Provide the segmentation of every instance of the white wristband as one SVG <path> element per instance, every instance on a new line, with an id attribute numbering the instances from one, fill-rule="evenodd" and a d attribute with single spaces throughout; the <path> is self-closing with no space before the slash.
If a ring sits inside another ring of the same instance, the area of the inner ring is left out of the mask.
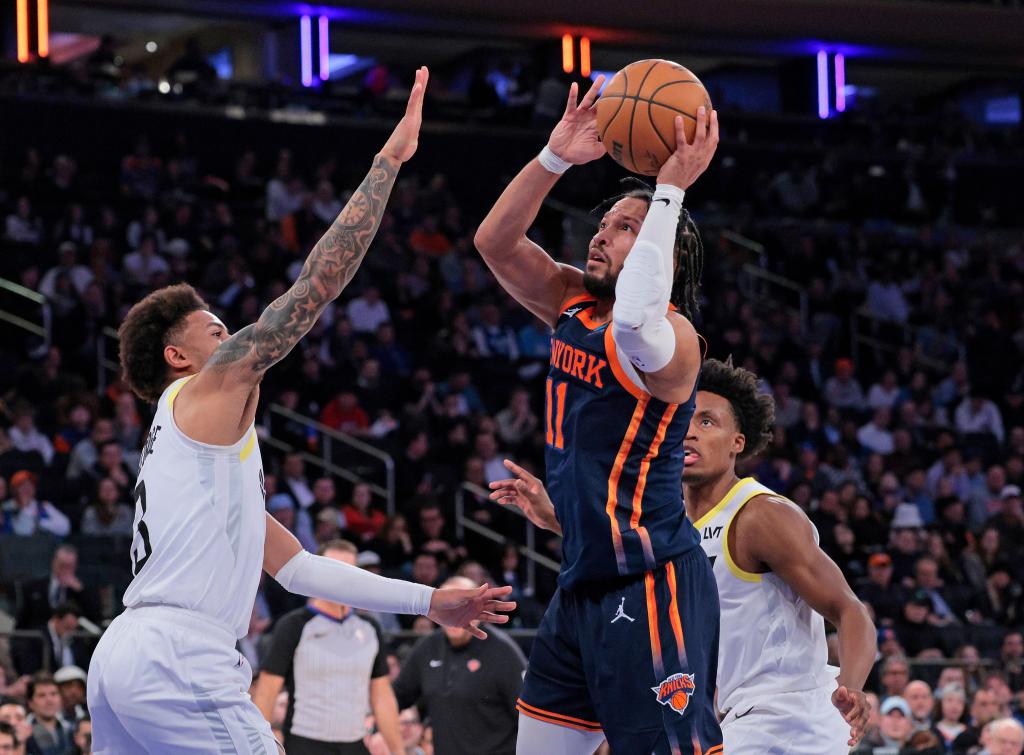
<path id="1" fill-rule="evenodd" d="M 286 590 L 303 596 L 319 598 L 365 610 L 417 615 L 425 615 L 429 612 L 433 588 L 415 583 L 381 577 L 359 568 L 336 560 L 314 555 L 302 549 L 280 569 L 274 577 Z"/>
<path id="2" fill-rule="evenodd" d="M 685 190 L 673 184 L 657 184 L 652 199 L 666 198 L 678 202 L 677 211 L 681 208 L 685 197 Z"/>
<path id="3" fill-rule="evenodd" d="M 559 157 L 546 145 L 537 157 L 540 164 L 548 171 L 555 174 L 564 174 L 573 164 Z"/>

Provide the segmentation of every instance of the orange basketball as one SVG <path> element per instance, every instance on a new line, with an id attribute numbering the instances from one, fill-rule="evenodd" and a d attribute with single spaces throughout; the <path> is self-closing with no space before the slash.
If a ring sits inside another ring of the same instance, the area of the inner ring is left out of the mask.
<path id="1" fill-rule="evenodd" d="M 671 707 L 676 710 L 681 710 L 685 708 L 688 700 L 688 693 L 680 691 L 673 694 L 670 700 Z"/>
<path id="2" fill-rule="evenodd" d="M 693 141 L 698 108 L 703 104 L 710 112 L 711 104 L 707 91 L 697 77 L 685 67 L 667 60 L 651 59 L 634 62 L 620 70 L 607 85 L 597 104 L 597 123 L 598 133 L 609 155 L 627 170 L 644 175 L 656 175 L 664 161 L 674 152 L 676 143 L 674 120 L 677 115 L 683 115 L 685 135 L 688 143 Z"/>

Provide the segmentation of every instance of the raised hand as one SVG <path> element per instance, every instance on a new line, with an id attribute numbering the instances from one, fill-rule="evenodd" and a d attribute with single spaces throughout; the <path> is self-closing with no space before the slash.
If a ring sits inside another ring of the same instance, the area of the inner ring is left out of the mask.
<path id="1" fill-rule="evenodd" d="M 581 101 L 577 105 L 578 87 L 576 83 L 571 84 L 565 112 L 549 138 L 548 147 L 557 157 L 576 165 L 587 163 L 600 157 L 606 152 L 599 139 L 596 124 L 597 111 L 596 103 L 605 77 L 599 75 Z"/>
<path id="2" fill-rule="evenodd" d="M 657 177 L 657 183 L 674 185 L 682 189 L 688 189 L 707 168 L 716 150 L 719 140 L 719 130 L 717 112 L 701 106 L 698 110 L 693 143 L 686 142 L 682 116 L 675 116 L 676 149 L 661 167 Z"/>
<path id="3" fill-rule="evenodd" d="M 510 620 L 506 613 L 516 609 L 516 602 L 500 600 L 511 594 L 512 587 L 491 588 L 485 584 L 475 589 L 446 588 L 436 589 L 432 595 L 428 618 L 443 626 L 466 629 L 474 636 L 484 640 L 488 635 L 478 626 L 482 623 L 503 624 Z"/>
<path id="4" fill-rule="evenodd" d="M 851 690 L 844 686 L 840 686 L 832 693 L 832 702 L 842 715 L 844 719 L 851 727 L 850 737 L 847 744 L 851 747 L 856 746 L 864 736 L 869 715 L 869 705 L 863 691 Z"/>
<path id="5" fill-rule="evenodd" d="M 410 94 L 405 114 L 382 149 L 381 154 L 394 160 L 403 163 L 411 158 L 417 149 L 419 132 L 422 122 L 422 107 L 429 74 L 428 69 L 424 66 L 417 70 L 415 81 Z"/>
<path id="6" fill-rule="evenodd" d="M 525 514 L 528 520 L 537 526 L 561 535 L 561 529 L 556 516 L 553 504 L 540 480 L 533 475 L 510 460 L 504 459 L 503 464 L 516 478 L 492 482 L 489 486 L 493 491 L 488 498 L 504 505 L 515 505 Z"/>

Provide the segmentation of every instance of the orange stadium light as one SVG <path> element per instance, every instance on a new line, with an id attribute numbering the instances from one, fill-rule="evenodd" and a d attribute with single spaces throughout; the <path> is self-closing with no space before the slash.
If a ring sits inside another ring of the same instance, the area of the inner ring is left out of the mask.
<path id="1" fill-rule="evenodd" d="M 48 3 L 48 0 L 37 0 L 38 57 L 43 58 L 48 57 L 49 53 Z"/>
<path id="2" fill-rule="evenodd" d="M 562 38 L 562 53 L 563 71 L 566 73 L 572 73 L 574 69 L 573 35 L 568 34 L 564 34 Z"/>
<path id="3" fill-rule="evenodd" d="M 26 63 L 29 59 L 29 31 L 28 0 L 17 0 L 17 58 L 20 63 Z"/>
<path id="4" fill-rule="evenodd" d="M 589 37 L 584 36 L 580 38 L 580 75 L 588 78 L 591 74 L 591 56 L 590 41 Z"/>

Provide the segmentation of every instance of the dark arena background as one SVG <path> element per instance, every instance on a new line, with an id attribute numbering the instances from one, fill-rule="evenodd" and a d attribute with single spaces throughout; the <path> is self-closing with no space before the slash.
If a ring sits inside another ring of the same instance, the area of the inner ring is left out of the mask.
<path id="1" fill-rule="evenodd" d="M 676 2 L 401 0 L 322 5 L 256 0 L 0 0 L 0 722 L 0 753 L 91 753 L 85 684 L 95 643 L 123 606 L 138 518 L 135 483 L 153 409 L 128 392 L 119 370 L 117 330 L 131 304 L 166 284 L 189 281 L 233 332 L 251 322 L 294 281 L 308 252 L 338 214 L 403 112 L 417 66 L 431 68 L 418 151 L 402 169 L 376 239 L 351 283 L 285 361 L 266 373 L 257 418 L 268 511 L 310 550 L 340 537 L 357 545 L 359 567 L 434 586 L 453 575 L 511 587 L 518 607 L 504 631 L 526 655 L 556 585 L 561 541 L 486 496 L 508 457 L 543 479 L 550 330 L 504 293 L 474 247 L 475 229 L 512 176 L 541 150 L 565 106 L 567 89 L 645 58 L 674 59 L 700 76 L 720 117 L 721 141 L 710 167 L 685 196 L 706 248 L 700 312 L 694 323 L 712 356 L 752 370 L 777 404 L 772 441 L 741 469 L 802 507 L 877 626 L 878 659 L 865 688 L 875 709 L 859 753 L 1021 753 L 980 738 L 989 720 L 1024 716 L 1024 233 L 1024 5 L 1018 0 L 748 0 Z M 425 618 L 380 616 L 382 677 L 396 686 L 404 753 L 448 753 L 441 726 L 470 726 L 482 693 L 457 676 L 414 691 L 400 676 L 421 637 L 441 631 Z M 582 268 L 597 222 L 590 208 L 618 192 L 626 172 L 607 157 L 567 172 L 546 200 L 529 236 L 559 261 Z M 264 576 L 240 650 L 259 678 L 280 617 L 306 603 Z M 378 731 L 375 697 L 337 715 L 366 715 L 364 746 L 372 753 L 398 753 Z M 930 740 L 886 723 L 900 695 Z M 517 691 L 498 684 L 487 704 L 514 717 Z M 55 673 L 62 696 L 56 719 L 38 691 Z M 269 716 L 279 730 L 289 709 L 284 690 Z M 491 668 L 474 657 L 466 665 L 478 677 Z M 513 740 L 477 752 L 514 753 Z"/>

